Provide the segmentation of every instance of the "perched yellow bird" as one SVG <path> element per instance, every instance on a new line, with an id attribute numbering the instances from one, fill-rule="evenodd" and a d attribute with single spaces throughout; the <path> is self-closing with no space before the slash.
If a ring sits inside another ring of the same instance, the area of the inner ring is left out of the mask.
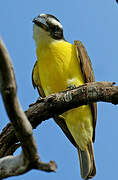
<path id="1" fill-rule="evenodd" d="M 75 41 L 75 43 L 71 44 L 64 39 L 63 28 L 59 20 L 55 17 L 51 15 L 47 14 L 42 14 L 32 20 L 34 24 L 33 29 L 33 37 L 35 41 L 36 45 L 36 50 L 37 60 L 34 66 L 32 76 L 32 80 L 34 87 L 37 87 L 40 96 L 44 97 L 49 95 L 53 93 L 59 92 L 65 90 L 69 87 L 79 86 L 87 82 L 95 81 L 93 72 L 89 58 L 86 51 L 85 51 L 84 47 L 79 41 Z M 94 141 L 95 137 L 96 116 L 97 110 L 96 112 L 97 107 L 95 103 L 89 105 L 85 105 L 68 111 L 57 117 L 55 117 L 55 120 L 62 129 L 66 135 L 77 149 L 79 154 L 81 177 L 84 179 L 88 179 L 94 177 L 96 173 L 95 161 L 94 158 L 92 141 Z M 79 52 L 78 47 L 80 45 L 82 46 L 85 57 L 86 58 L 82 58 L 82 53 Z"/>

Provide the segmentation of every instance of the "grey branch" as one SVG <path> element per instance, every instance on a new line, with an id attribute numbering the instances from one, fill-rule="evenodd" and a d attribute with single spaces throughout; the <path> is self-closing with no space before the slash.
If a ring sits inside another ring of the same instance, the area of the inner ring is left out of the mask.
<path id="1" fill-rule="evenodd" d="M 0 89 L 4 103 L 6 110 L 10 120 L 11 121 L 16 135 L 18 140 L 20 141 L 22 148 L 22 153 L 18 156 L 10 156 L 4 157 L 0 159 L 0 179 L 21 174 L 22 174 L 33 168 L 42 170 L 50 172 L 51 171 L 55 171 L 56 169 L 56 165 L 52 160 L 51 162 L 46 164 L 41 162 L 38 154 L 36 144 L 33 136 L 32 129 L 31 125 L 21 107 L 19 103 L 19 101 L 17 97 L 16 92 L 17 91 L 15 77 L 12 64 L 10 58 L 6 49 L 1 39 L 0 40 Z"/>
<path id="2" fill-rule="evenodd" d="M 66 111 L 70 109 L 75 108 L 79 106 L 89 104 L 93 102 L 104 101 L 102 102 L 107 102 L 115 104 L 118 104 L 118 86 L 112 86 L 115 84 L 111 82 L 94 82 L 92 83 L 85 84 L 79 87 L 72 90 L 69 90 L 54 94 L 51 95 L 40 100 L 32 105 L 25 113 L 33 128 L 36 128 L 41 122 L 46 120 L 56 115 L 61 114 Z M 3 130 L 1 134 L 0 135 L 0 157 L 2 157 L 6 155 L 12 154 L 13 152 L 16 148 L 18 140 L 15 135 L 14 130 L 11 124 L 9 123 Z"/>

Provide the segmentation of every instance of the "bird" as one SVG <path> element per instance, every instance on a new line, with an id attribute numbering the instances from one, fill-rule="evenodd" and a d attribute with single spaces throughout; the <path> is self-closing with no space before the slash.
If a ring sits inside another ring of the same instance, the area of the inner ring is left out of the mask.
<path id="1" fill-rule="evenodd" d="M 51 94 L 83 85 L 84 83 L 91 82 L 95 81 L 95 79 L 92 67 L 91 62 L 83 45 L 80 41 L 76 41 L 72 44 L 65 40 L 63 31 L 63 27 L 60 21 L 54 16 L 50 14 L 41 14 L 33 19 L 33 38 L 35 42 L 36 48 L 36 53 L 37 59 L 34 65 L 32 72 L 32 83 L 35 89 L 36 87 L 40 96 L 41 97 L 45 97 Z M 96 103 L 91 103 L 91 104 L 78 107 L 70 110 L 60 115 L 54 117 L 55 122 L 59 125 L 65 134 L 71 142 L 77 149 L 79 157 L 80 167 L 80 172 L 82 179 L 86 180 L 92 178 L 96 175 L 96 168 L 93 147 L 93 143 L 95 140 L 95 131 L 97 115 L 97 107 Z M 83 50 L 81 53 L 79 50 L 78 46 L 81 46 Z M 85 55 L 85 58 L 82 58 L 83 51 Z"/>

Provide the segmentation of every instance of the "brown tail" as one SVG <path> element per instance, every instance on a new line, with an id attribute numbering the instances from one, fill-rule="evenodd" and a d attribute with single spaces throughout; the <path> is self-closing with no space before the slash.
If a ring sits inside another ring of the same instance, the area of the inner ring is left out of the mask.
<path id="1" fill-rule="evenodd" d="M 83 151 L 78 147 L 77 146 L 79 157 L 80 165 L 81 177 L 86 180 L 87 180 L 94 177 L 96 174 L 95 160 L 94 158 L 93 147 L 92 142 L 90 142 L 87 147 L 85 151 Z"/>

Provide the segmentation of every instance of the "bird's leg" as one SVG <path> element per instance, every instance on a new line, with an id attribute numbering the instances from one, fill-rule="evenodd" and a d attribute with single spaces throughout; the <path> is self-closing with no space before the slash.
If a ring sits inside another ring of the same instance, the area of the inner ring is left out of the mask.
<path id="1" fill-rule="evenodd" d="M 72 85 L 67 86 L 67 89 L 71 90 L 76 88 L 76 87 L 75 83 L 74 85 L 70 84 Z"/>

